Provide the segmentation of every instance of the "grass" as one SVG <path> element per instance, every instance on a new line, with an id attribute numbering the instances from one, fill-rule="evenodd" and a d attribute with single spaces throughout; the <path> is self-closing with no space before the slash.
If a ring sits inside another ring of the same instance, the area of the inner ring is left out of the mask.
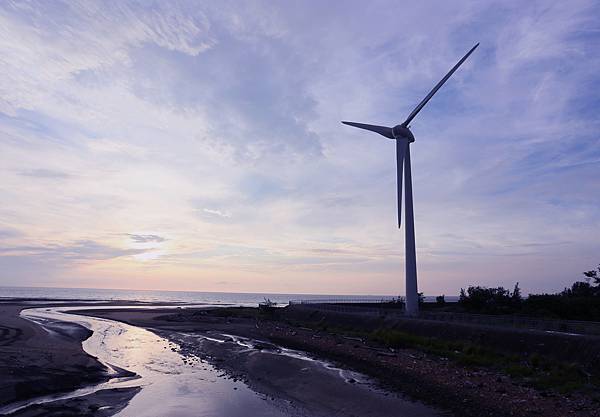
<path id="1" fill-rule="evenodd" d="M 370 332 L 356 327 L 333 325 L 323 322 L 307 322 L 283 318 L 283 321 L 293 326 L 308 327 L 317 330 L 365 339 L 391 348 L 412 348 L 433 355 L 445 358 L 465 367 L 493 369 L 502 372 L 518 383 L 536 388 L 542 391 L 553 390 L 564 394 L 579 391 L 589 394 L 596 398 L 600 385 L 600 379 L 596 376 L 590 376 L 580 365 L 562 362 L 536 354 L 526 356 L 522 355 L 510 354 L 485 347 L 469 341 L 451 340 L 445 340 L 440 338 L 420 336 L 388 328 L 381 328 Z M 264 313 L 260 313 L 257 309 L 241 308 L 214 309 L 211 314 L 226 317 L 238 317 L 253 318 L 264 317 Z"/>
<path id="2" fill-rule="evenodd" d="M 591 376 L 578 364 L 566 363 L 536 354 L 524 356 L 497 351 L 468 341 L 446 340 L 440 338 L 420 336 L 388 328 L 381 328 L 371 332 L 349 327 L 329 326 L 324 323 L 300 323 L 296 322 L 289 324 L 312 327 L 317 330 L 326 331 L 365 339 L 392 348 L 410 348 L 450 360 L 462 366 L 476 368 L 487 368 L 499 371 L 507 375 L 516 382 L 543 391 L 552 390 L 565 394 L 580 391 L 595 396 L 600 388 L 600 379 L 596 376 Z"/>
<path id="3" fill-rule="evenodd" d="M 391 329 L 380 329 L 368 334 L 369 339 L 389 347 L 398 348 L 411 348 L 420 350 L 434 355 L 448 358 L 463 366 L 474 367 L 485 367 L 501 371 L 520 383 L 534 387 L 540 390 L 548 390 L 552 389 L 562 393 L 568 393 L 579 390 L 596 391 L 600 385 L 600 380 L 586 373 L 580 365 L 561 362 L 535 354 L 528 357 L 508 354 L 492 350 L 470 342 L 456 341 L 449 341 L 436 338 L 418 336 Z"/>

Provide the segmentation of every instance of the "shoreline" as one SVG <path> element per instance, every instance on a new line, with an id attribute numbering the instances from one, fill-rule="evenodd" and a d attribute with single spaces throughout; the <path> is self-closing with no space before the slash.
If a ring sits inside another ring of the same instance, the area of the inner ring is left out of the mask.
<path id="1" fill-rule="evenodd" d="M 198 332 L 186 325 L 180 326 L 173 322 L 161 323 L 155 319 L 175 312 L 185 314 L 188 310 L 204 314 L 212 311 L 207 309 L 116 309 L 99 310 L 75 310 L 72 314 L 96 317 L 118 321 L 151 331 L 158 336 L 170 341 L 168 348 L 180 355 L 184 365 L 199 366 L 204 362 L 211 365 L 222 373 L 220 377 L 242 383 L 268 402 L 284 410 L 284 416 L 301 416 L 322 417 L 336 415 L 375 417 L 400 416 L 423 417 L 440 417 L 445 414 L 434 408 L 408 398 L 403 394 L 378 388 L 372 380 L 357 372 L 341 367 L 334 367 L 330 361 L 320 360 L 304 353 L 288 351 L 268 342 L 256 332 L 257 328 L 255 322 L 234 323 L 226 319 L 208 320 L 203 332 Z M 221 312 L 228 312 L 227 308 L 217 308 Z"/>
<path id="2" fill-rule="evenodd" d="M 81 343 L 91 335 L 91 331 L 80 326 L 70 324 L 62 326 L 53 326 L 51 334 L 38 325 L 21 317 L 20 314 L 23 309 L 52 306 L 48 304 L 40 304 L 2 303 L 0 307 L 0 330 L 2 334 L 0 341 L 0 373 L 5 376 L 0 383 L 0 407 L 9 403 L 26 400 L 34 397 L 66 391 L 107 380 L 107 370 L 101 363 L 84 352 Z"/>
<path id="3" fill-rule="evenodd" d="M 54 392 L 68 391 L 109 379 L 103 365 L 83 350 L 82 343 L 89 335 L 90 331 L 74 323 L 50 324 L 51 333 L 46 332 L 41 326 L 19 316 L 21 309 L 41 307 L 77 307 L 73 314 L 114 320 L 149 330 L 177 345 L 182 358 L 200 358 L 226 373 L 231 379 L 243 381 L 253 390 L 269 398 L 304 407 L 314 415 L 327 415 L 344 407 L 344 400 L 353 391 L 349 386 L 358 382 L 349 376 L 342 391 L 335 393 L 328 384 L 324 385 L 309 366 L 303 367 L 285 355 L 273 355 L 282 351 L 279 347 L 302 351 L 318 360 L 324 360 L 337 365 L 342 370 L 355 371 L 373 379 L 385 390 L 416 401 L 414 410 L 409 415 L 433 415 L 421 402 L 454 415 L 467 416 L 564 416 L 600 416 L 599 402 L 578 394 L 566 395 L 550 391 L 540 392 L 493 369 L 460 365 L 446 358 L 415 348 L 391 349 L 365 338 L 321 325 L 295 322 L 280 309 L 275 315 L 261 314 L 257 308 L 219 307 L 186 308 L 169 306 L 159 303 L 116 302 L 81 303 L 75 302 L 40 303 L 0 302 L 0 372 L 11 376 L 0 383 L 0 405 Z M 134 388 L 101 390 L 85 396 L 31 406 L 11 415 L 23 417 L 71 415 L 108 417 L 122 409 L 139 392 Z M 363 401 L 370 406 L 362 415 L 371 410 L 375 401 Z M 245 343 L 250 343 L 249 349 L 238 349 Z M 377 415 L 390 415 L 382 408 Z M 239 337 L 252 341 L 240 343 Z"/>
<path id="4" fill-rule="evenodd" d="M 111 379 L 134 376 L 131 372 L 114 366 L 111 373 L 99 360 L 84 351 L 82 343 L 92 335 L 92 331 L 76 323 L 62 322 L 47 322 L 42 325 L 21 317 L 22 310 L 36 308 L 104 306 L 126 304 L 121 302 L 84 302 L 57 300 L 1 300 L 0 305 L 0 387 L 0 410 L 4 408 L 18 409 L 8 415 L 16 417 L 59 416 L 110 416 L 125 406 L 130 399 L 137 393 L 138 389 L 105 389 L 75 398 L 54 400 L 48 403 L 28 404 L 47 397 L 52 397 L 102 383 Z"/>
<path id="5" fill-rule="evenodd" d="M 303 355 L 293 356 L 276 354 L 276 348 L 270 351 L 270 346 L 253 346 L 250 350 L 235 343 L 222 343 L 233 349 L 229 351 L 231 362 L 223 357 L 228 351 L 219 343 L 198 344 L 194 342 L 187 345 L 175 337 L 182 334 L 168 329 L 162 332 L 151 329 L 158 335 L 169 336 L 174 342 L 172 351 L 177 346 L 177 353 L 185 365 L 202 367 L 202 361 L 212 364 L 223 373 L 218 376 L 244 385 L 275 409 L 279 409 L 286 416 L 301 416 L 322 417 L 342 414 L 356 416 L 386 417 L 392 415 L 401 415 L 419 417 L 442 417 L 438 412 L 420 403 L 407 400 L 404 396 L 383 392 L 372 387 L 370 383 L 351 377 L 344 379 L 341 374 L 356 375 L 351 372 L 328 367 L 324 363 L 312 360 Z M 10 415 L 20 417 L 55 416 L 112 416 L 129 403 L 136 394 L 135 388 L 128 390 L 100 390 L 91 394 L 37 405 L 33 404 Z M 119 308 L 113 303 L 103 303 L 102 306 L 112 307 L 100 311 L 88 310 L 86 315 L 97 317 L 114 314 L 130 314 L 163 315 L 183 311 L 183 309 L 155 306 L 151 309 Z M 81 344 L 85 337 L 74 338 L 70 337 L 68 343 L 71 349 L 75 349 L 84 355 Z M 39 332 L 44 332 L 42 327 L 19 317 L 17 321 L 23 327 L 37 326 Z M 38 305 L 12 306 L 13 320 L 22 308 L 36 308 Z M 31 373 L 20 375 L 24 381 L 35 382 L 35 376 Z M 72 388 L 80 388 L 77 372 L 73 372 Z M 68 365 L 58 357 L 53 371 Z M 22 363 L 34 359 L 26 351 L 21 359 Z M 51 384 L 42 384 L 48 393 L 57 389 L 48 389 Z M 1 314 L 0 318 L 6 322 L 9 314 Z M 87 304 L 77 306 L 83 309 L 89 308 Z M 298 383 L 304 384 L 303 389 L 298 390 Z M 43 337 L 45 344 L 49 342 L 49 337 Z M 60 391 L 69 390 L 65 384 Z M 253 336 L 252 332 L 245 332 L 249 337 Z M 81 315 L 78 311 L 71 311 L 76 315 Z M 51 340 L 60 336 L 52 335 Z M 192 357 L 196 358 L 192 365 Z M 43 304 L 44 308 L 51 305 Z"/>
<path id="6" fill-rule="evenodd" d="M 413 348 L 390 349 L 362 338 L 325 330 L 318 326 L 293 324 L 287 318 L 259 316 L 257 309 L 230 308 L 208 309 L 163 309 L 151 311 L 124 309 L 96 311 L 79 310 L 77 314 L 107 318 L 146 328 L 179 343 L 183 341 L 176 336 L 179 332 L 212 335 L 232 334 L 265 341 L 287 348 L 296 349 L 338 364 L 342 367 L 360 372 L 378 381 L 382 387 L 460 416 L 528 416 L 543 415 L 549 417 L 569 415 L 585 417 L 600 416 L 600 407 L 596 400 L 577 394 L 561 394 L 551 390 L 539 391 L 518 381 L 499 371 L 483 367 L 461 365 L 443 357 Z M 226 350 L 216 346 L 202 352 L 184 344 L 183 350 L 188 349 L 195 354 L 204 353 L 204 358 L 215 365 L 227 370 L 233 378 L 242 378 L 257 389 L 269 392 L 269 388 L 260 372 L 237 362 Z"/>

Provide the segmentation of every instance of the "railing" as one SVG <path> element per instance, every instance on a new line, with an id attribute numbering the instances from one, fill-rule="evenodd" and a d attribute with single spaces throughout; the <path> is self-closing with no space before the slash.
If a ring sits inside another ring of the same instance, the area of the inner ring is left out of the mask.
<path id="1" fill-rule="evenodd" d="M 422 319 L 450 322 L 469 323 L 483 325 L 530 329 L 576 334 L 600 335 L 600 322 L 586 321 L 562 320 L 558 320 L 518 316 L 500 316 L 464 313 L 422 311 L 418 317 Z"/>
<path id="2" fill-rule="evenodd" d="M 396 297 L 381 297 L 356 298 L 341 298 L 319 299 L 294 300 L 290 300 L 289 305 L 296 304 L 362 304 L 376 304 L 396 302 L 400 300 Z"/>
<path id="3" fill-rule="evenodd" d="M 312 309 L 351 313 L 370 314 L 374 314 L 403 313 L 404 309 L 404 300 L 393 297 L 387 298 L 350 298 L 300 300 L 290 300 L 289 305 L 305 307 Z"/>
<path id="4" fill-rule="evenodd" d="M 565 320 L 557 320 L 517 316 L 501 316 L 465 313 L 443 312 L 421 311 L 417 317 L 404 316 L 404 302 L 394 298 L 378 300 L 372 298 L 366 299 L 341 299 L 290 300 L 289 305 L 301 306 L 312 309 L 360 314 L 399 315 L 408 319 L 419 319 L 492 326 L 557 332 L 571 334 L 600 335 L 600 322 Z"/>

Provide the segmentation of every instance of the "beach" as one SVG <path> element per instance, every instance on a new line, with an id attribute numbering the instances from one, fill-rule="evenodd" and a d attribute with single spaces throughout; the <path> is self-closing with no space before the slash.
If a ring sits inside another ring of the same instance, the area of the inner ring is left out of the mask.
<path id="1" fill-rule="evenodd" d="M 98 384 L 111 378 L 131 375 L 126 370 L 117 370 L 115 374 L 109 375 L 108 369 L 95 358 L 84 352 L 81 342 L 91 336 L 91 331 L 79 325 L 64 322 L 46 323 L 45 328 L 19 316 L 24 308 L 63 306 L 73 305 L 67 302 L 53 302 L 0 302 L 0 389 L 0 407 L 13 403 L 19 404 L 33 398 L 65 392 L 93 384 Z M 135 393 L 136 389 L 116 391 L 111 390 L 83 397 L 73 402 L 59 401 L 47 406 L 35 406 L 11 415 L 20 416 L 64 415 L 65 410 L 73 415 L 110 415 L 99 410 L 110 403 L 114 410 L 118 409 L 128 401 Z"/>
<path id="2" fill-rule="evenodd" d="M 0 195 L 0 417 L 600 417 L 600 140 L 597 132 L 600 76 L 600 0 L 556 1 L 278 1 L 0 0 Z"/>
<path id="3" fill-rule="evenodd" d="M 3 405 L 17 401 L 27 405 L 10 414 L 15 416 L 68 415 L 102 416 L 113 415 L 157 416 L 162 415 L 190 416 L 203 409 L 206 416 L 241 417 L 251 410 L 253 415 L 276 416 L 322 416 L 339 415 L 374 416 L 403 415 L 419 417 L 436 417 L 442 414 L 435 409 L 396 393 L 378 388 L 374 382 L 357 372 L 339 367 L 301 352 L 288 350 L 253 337 L 263 337 L 253 321 L 235 324 L 225 319 L 210 320 L 199 330 L 162 321 L 158 317 L 184 311 L 180 308 L 166 308 L 155 306 L 151 309 L 123 308 L 100 310 L 87 310 L 82 313 L 111 319 L 98 321 L 104 328 L 94 327 L 92 337 L 86 327 L 58 321 L 53 305 L 17 304 L 5 306 L 1 317 L 3 326 L 25 330 L 11 344 L 18 361 L 14 363 L 4 362 L 2 372 L 18 376 L 3 383 Z M 89 342 L 100 338 L 101 361 L 82 351 L 81 341 L 90 350 Z M 106 353 L 114 356 L 112 364 L 125 365 L 116 375 L 106 370 Z M 50 394 L 68 397 L 36 404 L 39 398 Z M 22 307 L 28 307 L 27 317 L 38 321 L 42 326 L 17 316 Z M 40 363 L 38 356 L 40 351 L 51 352 L 46 361 Z M 127 361 L 127 354 L 132 348 L 135 362 Z M 72 308 L 75 303 L 63 303 L 59 309 Z M 46 378 L 40 381 L 37 376 L 43 369 Z M 221 340 L 223 331 L 230 331 L 231 335 Z M 113 321 L 117 317 L 134 326 Z M 80 311 L 66 316 L 81 318 Z M 34 387 L 28 391 L 16 388 L 23 386 Z M 152 332 L 143 330 L 143 322 Z M 175 406 L 178 414 L 170 414 Z M 85 395 L 73 395 L 83 390 Z M 111 385 L 112 379 L 121 381 Z M 108 386 L 113 389 L 96 389 Z M 51 333 L 47 329 L 59 329 Z M 35 339 L 36 349 L 31 344 Z"/>
<path id="4" fill-rule="evenodd" d="M 59 316 L 43 316 L 57 306 L 76 308 L 77 302 L 58 304 L 15 303 L 2 305 L 1 323 L 3 330 L 1 346 L 3 375 L 10 375 L 0 385 L 2 405 L 59 392 L 65 393 L 91 386 L 97 388 L 89 393 L 20 409 L 13 416 L 70 415 L 101 416 L 117 415 L 158 416 L 157 406 L 167 413 L 173 402 L 181 407 L 180 416 L 194 415 L 190 410 L 201 407 L 206 415 L 241 416 L 251 408 L 254 415 L 277 416 L 393 416 L 430 417 L 455 415 L 468 416 L 563 416 L 600 416 L 594 400 L 580 396 L 536 391 L 494 370 L 464 366 L 418 349 L 391 349 L 335 329 L 295 322 L 288 308 L 264 313 L 255 308 L 212 307 L 190 308 L 154 305 L 135 306 L 122 303 L 87 303 Z M 31 317 L 37 306 L 39 323 L 17 316 L 25 306 Z M 86 317 L 94 323 L 95 336 L 83 325 Z M 98 360 L 82 349 L 83 340 L 88 351 L 97 352 Z M 133 348 L 133 362 L 122 355 Z M 107 371 L 107 359 L 124 368 L 111 366 Z M 149 363 L 157 364 L 151 372 L 146 371 Z"/>
<path id="5" fill-rule="evenodd" d="M 334 328 L 324 330 L 324 325 L 295 322 L 291 314 L 281 314 L 273 316 L 256 314 L 256 309 L 162 309 L 153 311 L 129 309 L 78 312 L 122 321 L 151 329 L 178 343 L 183 350 L 197 354 L 227 370 L 233 377 L 242 378 L 257 390 L 270 394 L 280 395 L 286 391 L 297 394 L 299 383 L 304 387 L 320 387 L 314 390 L 322 396 L 324 401 L 334 398 L 314 380 L 302 380 L 303 373 L 295 373 L 294 381 L 290 382 L 288 373 L 277 373 L 287 365 L 273 369 L 273 363 L 269 360 L 259 363 L 239 355 L 228 335 L 234 334 L 253 340 L 259 339 L 269 343 L 255 345 L 255 349 L 267 351 L 286 347 L 308 352 L 316 357 L 325 358 L 342 367 L 359 371 L 370 376 L 386 389 L 430 405 L 451 415 L 464 416 L 565 416 L 600 416 L 600 408 L 596 399 L 576 394 L 561 394 L 552 390 L 537 390 L 511 378 L 502 372 L 481 367 L 463 366 L 438 355 L 430 354 L 418 349 L 389 349 L 360 337 L 353 337 Z M 214 339 L 224 339 L 225 343 L 212 343 L 204 338 L 200 344 L 195 337 L 182 338 L 181 333 L 207 335 Z"/>

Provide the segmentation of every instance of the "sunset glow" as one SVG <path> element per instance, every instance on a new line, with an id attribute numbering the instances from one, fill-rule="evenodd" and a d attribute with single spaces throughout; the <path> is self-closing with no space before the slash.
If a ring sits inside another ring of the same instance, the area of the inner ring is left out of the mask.
<path id="1" fill-rule="evenodd" d="M 403 294 L 403 235 L 396 224 L 395 151 L 391 141 L 341 126 L 340 120 L 359 120 L 390 125 L 402 118 L 476 41 L 482 45 L 411 125 L 418 139 L 412 148 L 416 234 L 420 291 L 430 294 L 454 294 L 469 284 L 513 286 L 518 280 L 524 292 L 560 290 L 600 261 L 600 148 L 598 115 L 588 107 L 600 99 L 599 4 L 593 1 L 555 2 L 424 2 L 405 8 L 394 2 L 347 2 L 325 6 L 319 2 L 222 2 L 90 3 L 82 1 L 25 3 L 5 1 L 0 6 L 0 285 L 192 290 L 209 291 L 365 294 Z"/>

